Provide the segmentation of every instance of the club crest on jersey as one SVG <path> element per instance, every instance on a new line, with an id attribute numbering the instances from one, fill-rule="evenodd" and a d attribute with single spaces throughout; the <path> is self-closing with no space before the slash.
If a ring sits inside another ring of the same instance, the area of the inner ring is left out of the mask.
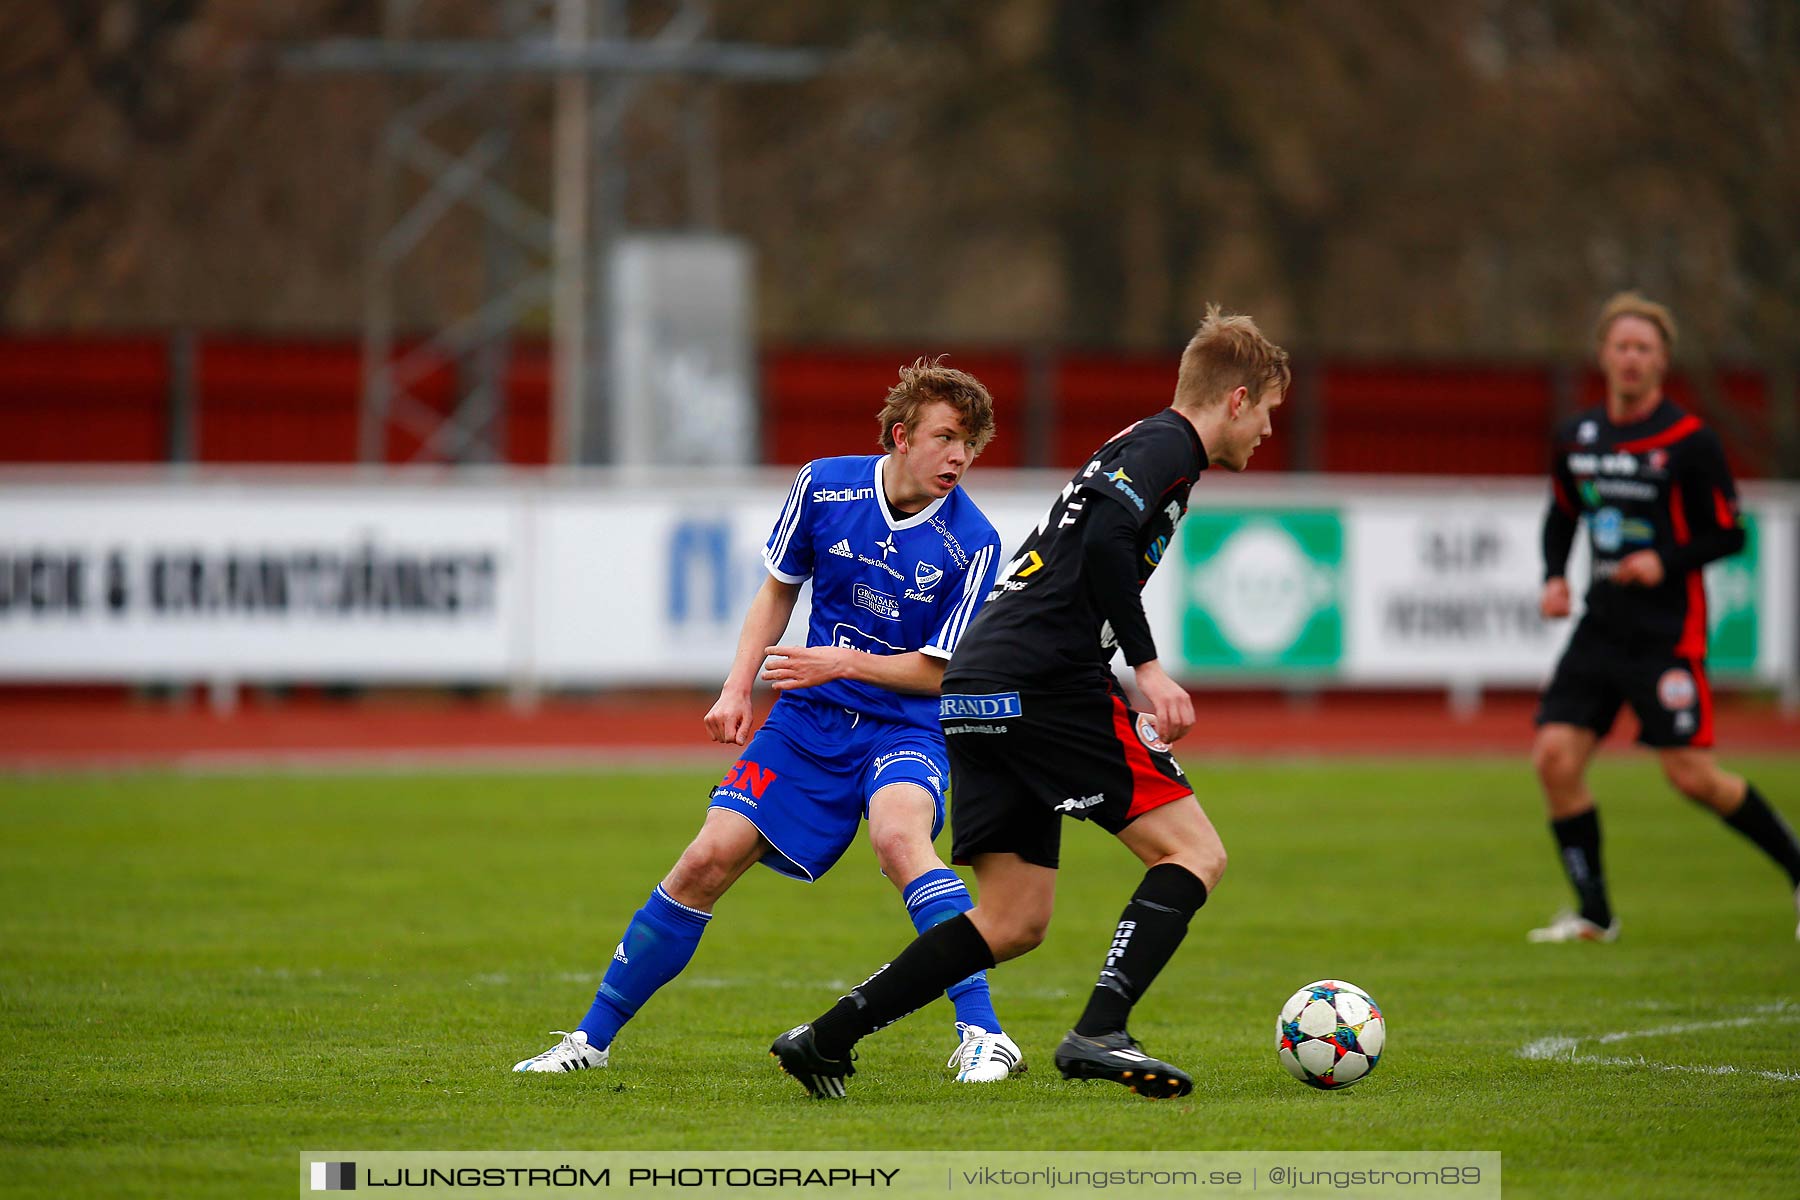
<path id="1" fill-rule="evenodd" d="M 935 564 L 922 561 L 916 564 L 914 573 L 915 585 L 920 592 L 928 592 L 940 582 L 944 575 L 944 571 Z"/>
<path id="2" fill-rule="evenodd" d="M 1673 668 L 1661 674 L 1657 686 L 1658 699 L 1665 709 L 1672 711 L 1686 710 L 1692 707 L 1697 697 L 1697 689 L 1693 675 L 1685 669 Z"/>
<path id="3" fill-rule="evenodd" d="M 899 621 L 901 617 L 900 605 L 896 599 L 865 584 L 859 583 L 854 586 L 853 601 L 855 605 L 887 620 Z"/>

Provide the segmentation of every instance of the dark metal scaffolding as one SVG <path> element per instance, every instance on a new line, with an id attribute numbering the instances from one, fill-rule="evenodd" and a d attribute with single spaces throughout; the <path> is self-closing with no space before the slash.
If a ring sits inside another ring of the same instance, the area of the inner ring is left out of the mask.
<path id="1" fill-rule="evenodd" d="M 652 33 L 633 36 L 632 0 L 495 0 L 495 27 L 490 37 L 447 39 L 426 34 L 432 7 L 417 0 L 387 0 L 382 39 L 332 40 L 287 48 L 280 62 L 294 71 L 373 74 L 385 78 L 396 97 L 374 163 L 363 324 L 363 383 L 358 457 L 367 464 L 388 461 L 390 429 L 400 428 L 418 442 L 409 460 L 469 464 L 505 461 L 506 377 L 513 339 L 523 320 L 548 310 L 554 356 L 552 459 L 567 464 L 605 461 L 607 391 L 610 375 L 606 275 L 613 245 L 626 230 L 626 189 L 631 168 L 621 132 L 637 98 L 651 80 L 677 78 L 686 82 L 679 146 L 658 148 L 682 159 L 688 225 L 703 230 L 717 225 L 717 139 L 709 114 L 712 83 L 804 80 L 825 69 L 822 51 L 707 41 L 710 11 L 707 0 L 680 0 Z M 422 244 L 451 217 L 470 213 L 481 221 L 479 285 L 474 301 L 433 329 L 398 329 L 401 297 L 427 282 Z M 553 87 L 555 116 L 549 213 L 514 184 L 522 83 Z M 423 387 L 448 368 L 455 400 L 446 410 L 425 401 Z"/>

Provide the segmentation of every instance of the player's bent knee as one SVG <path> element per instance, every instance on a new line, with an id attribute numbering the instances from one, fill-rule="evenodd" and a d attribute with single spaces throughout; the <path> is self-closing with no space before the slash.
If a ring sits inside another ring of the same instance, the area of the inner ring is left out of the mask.
<path id="1" fill-rule="evenodd" d="M 1697 765 L 1685 763 L 1669 763 L 1664 765 L 1664 774 L 1669 784 L 1686 798 L 1694 803 L 1711 806 L 1717 789 L 1715 773 Z"/>
<path id="2" fill-rule="evenodd" d="M 684 854 L 671 871 L 664 885 L 665 890 L 679 903 L 708 910 L 727 891 L 734 877 L 715 860 Z"/>
<path id="3" fill-rule="evenodd" d="M 1162 861 L 1180 866 L 1200 880 L 1210 892 L 1217 888 L 1224 875 L 1228 861 L 1228 854 L 1221 843 L 1215 842 L 1208 846 L 1191 849 L 1171 856 Z"/>
<path id="4" fill-rule="evenodd" d="M 1542 734 L 1533 746 L 1533 767 L 1540 780 L 1548 786 L 1568 786 L 1579 782 L 1582 765 L 1581 756 L 1577 748 L 1565 738 Z"/>
<path id="5" fill-rule="evenodd" d="M 997 962 L 1003 962 L 1027 953 L 1042 944 L 1047 934 L 1048 922 L 1047 918 L 1040 921 L 1009 925 L 999 932 L 998 940 L 1000 944 L 989 946 Z"/>
<path id="6" fill-rule="evenodd" d="M 872 831 L 870 841 L 872 849 L 883 871 L 897 881 L 907 874 L 910 867 L 922 858 L 935 858 L 935 852 L 927 836 L 929 829 L 912 829 L 901 826 L 892 826 Z"/>
<path id="7" fill-rule="evenodd" d="M 1034 911 L 998 914 L 977 909 L 968 914 L 987 944 L 997 963 L 1021 956 L 1041 945 L 1046 936 L 1050 921 L 1050 913 Z"/>
<path id="8" fill-rule="evenodd" d="M 1193 872 L 1206 883 L 1209 891 L 1215 889 L 1224 876 L 1229 860 L 1228 854 L 1223 845 L 1218 844 L 1208 859 L 1202 865 L 1202 870 Z"/>
<path id="9" fill-rule="evenodd" d="M 703 834 L 686 849 L 669 874 L 665 887 L 678 902 L 707 909 L 722 896 L 742 873 L 761 856 L 760 837 L 741 845 L 739 841 L 707 837 Z"/>
<path id="10" fill-rule="evenodd" d="M 1215 888 L 1224 875 L 1228 862 L 1228 853 L 1216 830 L 1203 817 L 1199 827 L 1187 829 L 1161 861 L 1179 865 L 1201 880 L 1209 890 Z"/>

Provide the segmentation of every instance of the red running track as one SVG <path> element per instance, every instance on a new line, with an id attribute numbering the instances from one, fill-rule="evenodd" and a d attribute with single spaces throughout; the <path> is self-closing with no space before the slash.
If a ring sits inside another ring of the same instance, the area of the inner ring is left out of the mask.
<path id="1" fill-rule="evenodd" d="M 216 714 L 203 703 L 175 704 L 88 697 L 0 696 L 0 772 L 157 768 L 222 769 L 266 767 L 445 766 L 568 767 L 677 761 L 716 766 L 729 761 L 732 749 L 711 743 L 700 722 L 713 697 L 689 692 L 548 700 L 527 712 L 495 700 L 460 701 L 418 696 L 264 702 L 252 696 L 232 714 Z M 1206 693 L 1196 698 L 1198 725 L 1177 747 L 1185 757 L 1526 755 L 1531 740 L 1532 697 L 1491 695 L 1474 714 L 1452 715 L 1441 695 L 1374 695 L 1330 693 L 1302 700 L 1267 694 Z M 1717 716 L 1720 753 L 1800 753 L 1800 714 L 1785 714 L 1753 698 L 1721 698 Z M 1608 743 L 1616 751 L 1629 744 L 1636 725 L 1626 712 Z M 758 696 L 759 719 L 769 699 Z"/>

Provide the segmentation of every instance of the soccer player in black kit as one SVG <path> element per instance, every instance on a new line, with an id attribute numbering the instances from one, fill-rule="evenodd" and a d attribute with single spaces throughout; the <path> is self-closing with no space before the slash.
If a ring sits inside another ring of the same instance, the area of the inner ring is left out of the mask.
<path id="1" fill-rule="evenodd" d="M 1656 751 L 1667 780 L 1680 793 L 1715 812 L 1786 870 L 1800 908 L 1800 841 L 1748 780 L 1720 769 L 1713 756 L 1713 703 L 1705 671 L 1708 628 L 1702 569 L 1708 562 L 1739 552 L 1745 544 L 1734 485 L 1716 435 L 1662 394 L 1676 330 L 1665 307 L 1628 291 L 1606 303 L 1598 325 L 1599 361 L 1608 388 L 1605 406 L 1582 413 L 1556 434 L 1551 467 L 1553 494 L 1542 533 L 1546 576 L 1540 607 L 1545 618 L 1568 617 L 1572 608 L 1564 569 L 1581 518 L 1587 522 L 1594 571 L 1585 611 L 1540 701 L 1532 760 L 1545 794 L 1551 828 L 1579 905 L 1528 935 L 1536 942 L 1613 941 L 1619 932 L 1602 871 L 1600 826 L 1584 772 L 1622 704 L 1631 704 L 1640 722 L 1639 740 Z"/>
<path id="2" fill-rule="evenodd" d="M 1090 821 L 1118 837 L 1149 868 L 1121 917 L 1087 1007 L 1054 1056 L 1063 1077 L 1111 1079 L 1150 1099 L 1184 1095 L 1193 1086 L 1186 1072 L 1148 1056 L 1126 1030 L 1129 1014 L 1175 950 L 1227 865 L 1224 847 L 1169 749 L 1195 721 L 1191 698 L 1161 667 L 1141 601 L 1141 590 L 1167 551 L 1193 485 L 1209 464 L 1241 471 L 1270 426 L 1291 377 L 1285 352 L 1268 341 L 1246 315 L 1224 316 L 1215 305 L 1183 352 L 1173 405 L 1115 434 L 1073 477 L 1004 571 L 945 672 L 939 711 L 952 765 L 954 861 L 973 865 L 980 890 L 976 908 L 932 928 L 818 1019 L 780 1036 L 770 1053 L 817 1098 L 842 1097 L 855 1042 L 926 1004 L 952 982 L 1032 950 L 1041 942 L 1052 913 L 1062 816 Z M 1151 712 L 1134 711 L 1108 665 L 1121 648 Z"/>

